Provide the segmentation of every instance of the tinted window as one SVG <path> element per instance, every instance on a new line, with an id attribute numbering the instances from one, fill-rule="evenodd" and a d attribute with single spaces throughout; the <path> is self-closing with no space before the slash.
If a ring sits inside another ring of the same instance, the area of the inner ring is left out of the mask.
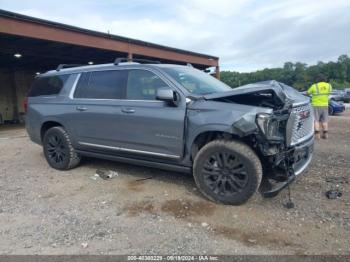
<path id="1" fill-rule="evenodd" d="M 75 90 L 74 97 L 79 98 L 85 97 L 83 96 L 86 95 L 87 88 L 90 75 L 90 73 L 82 73 L 80 76 L 80 77 Z"/>
<path id="2" fill-rule="evenodd" d="M 156 89 L 163 87 L 167 87 L 167 85 L 160 77 L 149 71 L 143 70 L 130 70 L 129 72 L 127 88 L 127 99 L 134 100 L 156 100 Z"/>
<path id="3" fill-rule="evenodd" d="M 189 92 L 193 94 L 203 95 L 212 93 L 223 92 L 232 90 L 231 88 L 222 82 L 211 76 L 203 72 L 193 68 L 187 67 L 181 66 L 183 67 L 165 68 L 163 69 Z"/>
<path id="4" fill-rule="evenodd" d="M 47 77 L 42 77 L 36 78 L 30 90 L 28 95 L 29 97 L 47 95 L 55 95 L 59 94 L 59 93 L 63 87 L 69 76 L 70 75 L 59 75 L 55 76 Z"/>
<path id="5" fill-rule="evenodd" d="M 79 80 L 74 96 L 76 98 L 84 98 L 107 99 L 121 99 L 125 98 L 125 94 L 127 78 L 127 70 L 114 70 L 112 71 L 103 71 L 87 73 L 82 74 Z"/>

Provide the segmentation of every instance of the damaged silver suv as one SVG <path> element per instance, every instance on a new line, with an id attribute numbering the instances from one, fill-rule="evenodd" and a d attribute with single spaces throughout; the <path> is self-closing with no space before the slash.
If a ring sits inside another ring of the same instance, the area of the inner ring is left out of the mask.
<path id="1" fill-rule="evenodd" d="M 212 76 L 188 66 L 126 62 L 122 59 L 118 59 L 112 64 L 72 67 L 61 65 L 55 70 L 46 72 L 37 77 L 28 95 L 27 108 L 26 128 L 31 140 L 43 146 L 44 154 L 49 165 L 55 169 L 66 170 L 76 167 L 84 156 L 101 158 L 145 166 L 192 173 L 199 190 L 209 199 L 220 203 L 237 205 L 245 202 L 259 189 L 266 196 L 271 196 L 276 194 L 307 168 L 312 158 L 313 146 L 313 117 L 309 99 L 287 85 L 274 81 L 261 82 L 232 89 Z"/>

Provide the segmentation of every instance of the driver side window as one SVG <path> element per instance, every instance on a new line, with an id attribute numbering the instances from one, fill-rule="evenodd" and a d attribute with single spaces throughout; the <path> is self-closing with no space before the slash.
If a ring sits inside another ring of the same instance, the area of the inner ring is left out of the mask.
<path id="1" fill-rule="evenodd" d="M 169 87 L 160 77 L 155 74 L 151 72 L 146 70 L 135 69 L 129 71 L 127 86 L 127 95 L 126 99 L 133 100 L 156 100 L 156 92 L 158 88 Z"/>

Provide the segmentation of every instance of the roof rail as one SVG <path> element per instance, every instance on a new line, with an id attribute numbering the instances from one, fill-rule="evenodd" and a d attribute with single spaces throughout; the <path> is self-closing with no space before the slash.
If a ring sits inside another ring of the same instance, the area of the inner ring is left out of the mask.
<path id="1" fill-rule="evenodd" d="M 85 66 L 82 64 L 59 64 L 57 68 L 56 67 L 56 71 L 60 71 L 62 69 L 74 67 Z"/>
<path id="2" fill-rule="evenodd" d="M 136 59 L 120 58 L 116 58 L 114 62 L 115 66 L 116 65 L 126 62 L 135 62 L 147 64 L 161 64 L 161 62 L 159 61 L 144 59 Z"/>

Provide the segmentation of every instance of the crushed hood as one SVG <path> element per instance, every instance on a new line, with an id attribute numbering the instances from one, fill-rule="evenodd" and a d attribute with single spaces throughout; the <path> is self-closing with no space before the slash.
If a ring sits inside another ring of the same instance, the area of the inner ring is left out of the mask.
<path id="1" fill-rule="evenodd" d="M 226 92 L 215 93 L 204 95 L 204 99 L 209 100 L 235 96 L 238 95 L 250 94 L 260 92 L 266 91 L 270 91 L 274 92 L 276 96 L 280 99 L 283 104 L 288 104 L 289 105 L 303 103 L 308 103 L 310 99 L 307 97 L 301 94 L 294 88 L 274 80 L 269 80 L 271 81 L 266 81 L 249 84 L 238 87 Z"/>

